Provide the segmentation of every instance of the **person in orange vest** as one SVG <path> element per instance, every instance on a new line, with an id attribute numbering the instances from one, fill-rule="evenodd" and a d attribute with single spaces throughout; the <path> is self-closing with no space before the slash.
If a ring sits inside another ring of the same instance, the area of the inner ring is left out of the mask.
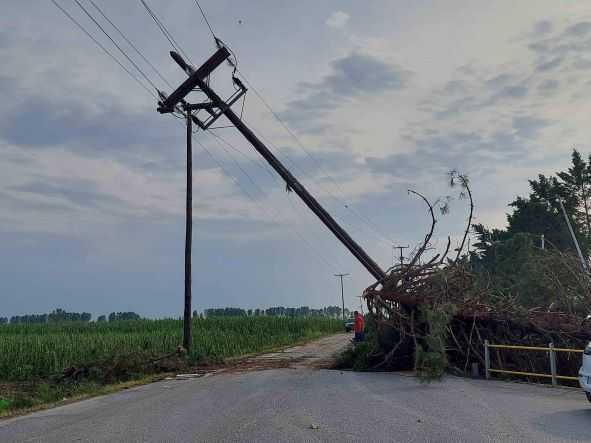
<path id="1" fill-rule="evenodd" d="M 364 319 L 362 315 L 357 311 L 355 311 L 354 314 L 354 328 L 353 326 L 354 334 L 354 341 L 356 342 L 360 342 L 364 340 Z"/>

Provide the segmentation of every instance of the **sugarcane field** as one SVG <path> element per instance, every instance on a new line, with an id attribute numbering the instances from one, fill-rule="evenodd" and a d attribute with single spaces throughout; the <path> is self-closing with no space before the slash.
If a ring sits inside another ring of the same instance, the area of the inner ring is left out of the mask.
<path id="1" fill-rule="evenodd" d="M 591 107 L 591 3 L 542 0 L 537 2 L 414 2 L 378 0 L 351 2 L 196 0 L 52 0 L 45 2 L 7 2 L 0 17 L 0 335 L 0 442 L 312 442 L 591 442 L 591 127 L 587 122 Z"/>

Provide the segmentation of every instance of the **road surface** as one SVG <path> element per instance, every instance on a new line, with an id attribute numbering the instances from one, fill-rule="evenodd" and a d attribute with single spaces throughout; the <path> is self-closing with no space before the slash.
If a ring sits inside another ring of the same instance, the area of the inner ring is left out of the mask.
<path id="1" fill-rule="evenodd" d="M 114 394 L 0 422 L 0 442 L 42 441 L 47 442 L 83 441 L 88 442 L 198 442 L 235 441 L 270 442 L 287 441 L 423 441 L 452 442 L 507 441 L 532 442 L 591 441 L 591 406 L 580 391 L 521 384 L 447 377 L 443 382 L 424 385 L 412 377 L 390 373 L 358 373 L 305 367 L 300 357 L 307 352 L 299 347 L 296 367 L 264 370 L 228 371 L 202 378 L 163 381 Z"/>

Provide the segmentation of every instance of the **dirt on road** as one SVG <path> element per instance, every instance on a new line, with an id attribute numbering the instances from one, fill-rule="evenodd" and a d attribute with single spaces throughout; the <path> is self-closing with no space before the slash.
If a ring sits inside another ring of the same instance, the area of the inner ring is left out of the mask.
<path id="1" fill-rule="evenodd" d="M 320 369 L 333 367 L 337 357 L 341 353 L 351 344 L 352 335 L 348 332 L 329 336 L 300 345 L 287 348 L 280 351 L 262 354 L 229 362 L 223 371 L 241 371 L 286 368 L 300 369 L 305 368 L 316 368 Z"/>

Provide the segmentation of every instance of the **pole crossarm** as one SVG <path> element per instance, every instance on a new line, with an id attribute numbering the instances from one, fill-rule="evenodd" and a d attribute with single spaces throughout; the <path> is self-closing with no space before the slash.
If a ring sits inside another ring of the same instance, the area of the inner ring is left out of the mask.
<path id="1" fill-rule="evenodd" d="M 169 113 L 173 112 L 176 105 L 182 100 L 198 85 L 198 81 L 203 80 L 230 56 L 230 53 L 224 46 L 216 51 L 207 61 L 196 70 L 173 92 L 164 100 L 160 102 L 160 106 L 156 109 L 161 113 Z M 176 62 L 181 57 L 175 53 L 173 56 Z M 191 68 L 185 63 L 185 71 L 187 71 Z"/>

